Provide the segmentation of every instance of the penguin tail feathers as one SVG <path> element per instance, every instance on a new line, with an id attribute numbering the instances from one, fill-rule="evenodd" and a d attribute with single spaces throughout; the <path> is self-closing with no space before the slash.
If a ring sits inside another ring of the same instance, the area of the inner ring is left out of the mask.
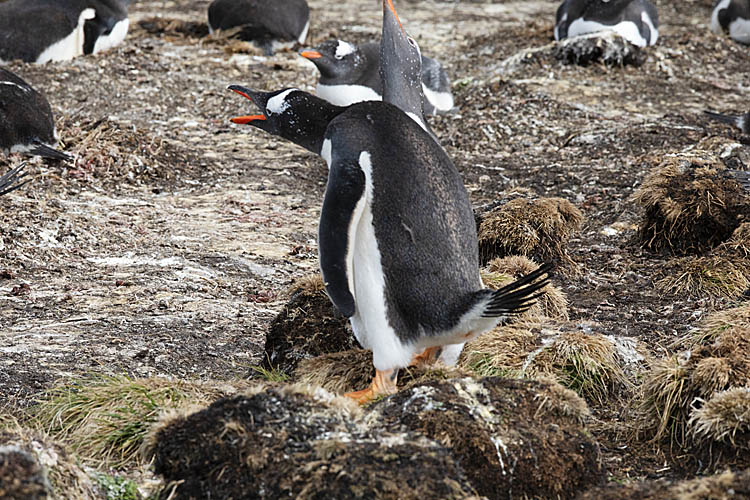
<path id="1" fill-rule="evenodd" d="M 67 154 L 57 150 L 45 144 L 40 142 L 35 142 L 35 148 L 29 151 L 30 154 L 40 156 L 44 158 L 66 161 L 69 161 L 73 159 L 73 157 Z"/>
<path id="2" fill-rule="evenodd" d="M 26 164 L 25 162 L 16 167 L 0 177 L 0 196 L 19 188 L 29 182 L 29 179 L 19 184 L 18 182 L 26 175 L 22 171 Z"/>
<path id="3" fill-rule="evenodd" d="M 750 193 L 750 171 L 730 170 L 730 172 L 743 188 L 746 192 Z"/>
<path id="4" fill-rule="evenodd" d="M 549 284 L 549 272 L 554 268 L 552 264 L 548 263 L 541 266 L 536 270 L 497 290 L 492 291 L 485 304 L 481 316 L 487 318 L 494 318 L 509 315 L 517 315 L 526 311 L 535 303 L 538 298 L 542 297 L 545 293 L 542 289 Z"/>
<path id="5" fill-rule="evenodd" d="M 736 126 L 741 128 L 740 119 L 742 117 L 735 115 L 727 115 L 709 111 L 704 109 L 704 113 L 711 118 L 721 122 Z"/>

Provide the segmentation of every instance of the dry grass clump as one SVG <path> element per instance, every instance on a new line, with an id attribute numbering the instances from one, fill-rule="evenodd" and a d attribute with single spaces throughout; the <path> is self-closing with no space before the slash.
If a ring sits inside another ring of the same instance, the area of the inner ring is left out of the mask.
<path id="1" fill-rule="evenodd" d="M 643 246 L 653 251 L 666 251 L 677 254 L 702 253 L 727 240 L 742 221 L 743 217 L 750 215 L 750 201 L 739 184 L 722 163 L 709 153 L 705 152 L 700 155 L 679 155 L 665 158 L 658 167 L 652 170 L 634 196 L 634 200 L 645 209 L 645 216 L 640 225 L 638 236 Z"/>
<path id="2" fill-rule="evenodd" d="M 744 222 L 736 228 L 729 239 L 717 247 L 715 252 L 718 254 L 741 258 L 750 258 L 750 222 Z M 750 260 L 747 260 L 744 264 L 750 266 Z"/>
<path id="3" fill-rule="evenodd" d="M 209 35 L 209 30 L 208 25 L 204 22 L 191 22 L 182 20 L 159 17 L 151 17 L 140 20 L 134 28 L 134 33 L 139 28 L 144 30 L 150 35 L 163 36 L 171 39 L 180 38 L 201 38 Z"/>
<path id="4" fill-rule="evenodd" d="M 161 412 L 190 404 L 209 403 L 216 399 L 236 392 L 247 385 L 244 381 L 233 384 L 219 384 L 197 383 L 156 378 L 135 379 L 123 375 L 119 376 L 98 376 L 75 383 L 58 386 L 48 391 L 35 409 L 32 420 L 33 424 L 43 429 L 55 439 L 67 444 L 80 456 L 88 461 L 118 468 L 127 464 L 138 464 L 138 451 L 149 428 L 158 418 Z"/>
<path id="5" fill-rule="evenodd" d="M 750 448 L 750 387 L 739 387 L 716 393 L 698 409 L 693 412 L 689 420 L 688 424 L 698 441 L 726 441 L 735 446 Z"/>
<path id="6" fill-rule="evenodd" d="M 521 256 L 511 256 L 491 260 L 483 270 L 482 277 L 485 286 L 496 289 L 506 285 L 515 280 L 536 270 L 540 266 L 528 258 Z M 544 295 L 520 318 L 527 319 L 542 317 L 561 320 L 569 320 L 567 308 L 568 303 L 566 295 L 556 286 L 549 284 L 542 289 Z"/>
<path id="7" fill-rule="evenodd" d="M 494 258 L 515 255 L 530 257 L 538 262 L 554 262 L 565 268 L 575 268 L 575 264 L 569 256 L 566 248 L 571 234 L 580 228 L 584 219 L 582 213 L 570 201 L 560 198 L 539 198 L 522 191 L 515 191 L 506 196 L 491 208 L 479 216 L 478 231 L 480 260 L 483 265 Z"/>
<path id="8" fill-rule="evenodd" d="M 723 396 L 707 407 L 707 402 L 729 390 L 750 387 L 750 305 L 711 315 L 685 343 L 692 345 L 690 351 L 655 361 L 645 378 L 637 403 L 639 418 L 638 429 L 656 441 L 664 440 L 683 447 L 689 446 L 691 436 L 699 441 L 708 439 L 721 440 L 728 436 L 727 429 L 736 434 L 742 428 L 742 420 L 747 412 L 740 411 L 747 400 L 743 393 L 732 392 L 733 396 Z"/>
<path id="9" fill-rule="evenodd" d="M 498 328 L 468 343 L 459 359 L 459 366 L 482 376 L 550 377 L 592 401 L 602 402 L 613 392 L 630 384 L 621 365 L 623 361 L 613 341 L 603 335 L 584 333 L 577 326 L 568 323 L 552 324 L 517 323 L 512 325 Z"/>
<path id="10" fill-rule="evenodd" d="M 666 276 L 656 281 L 655 285 L 660 289 L 668 293 L 676 295 L 687 295 L 699 297 L 724 298 L 736 298 L 743 294 L 750 286 L 750 260 L 741 259 L 737 261 L 720 255 L 712 255 L 701 257 L 682 257 L 672 264 L 671 269 Z"/>

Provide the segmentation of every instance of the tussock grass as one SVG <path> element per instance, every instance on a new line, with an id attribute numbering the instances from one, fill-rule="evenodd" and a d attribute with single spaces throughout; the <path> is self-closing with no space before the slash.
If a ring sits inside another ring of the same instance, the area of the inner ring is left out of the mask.
<path id="1" fill-rule="evenodd" d="M 140 465 L 138 451 L 151 424 L 157 421 L 161 412 L 188 404 L 205 403 L 237 391 L 237 387 L 227 384 L 223 386 L 155 378 L 136 379 L 123 375 L 113 376 L 96 376 L 70 384 L 61 385 L 47 392 L 34 413 L 32 422 L 60 441 L 67 444 L 86 461 L 113 467 L 122 467 L 126 465 Z"/>
<path id="2" fill-rule="evenodd" d="M 736 298 L 743 294 L 750 286 L 750 273 L 742 262 L 737 264 L 732 260 L 720 255 L 714 255 L 703 257 L 686 257 L 678 260 L 675 265 L 677 270 L 655 282 L 657 288 L 674 295 L 707 296 L 714 298 Z"/>
<path id="3" fill-rule="evenodd" d="M 693 412 L 688 422 L 692 433 L 698 441 L 725 441 L 730 443 L 734 446 L 740 446 L 744 448 L 750 448 L 749 440 L 750 436 L 750 387 L 738 387 L 729 390 L 718 392 L 714 395 L 699 408 Z M 739 435 L 742 439 L 737 439 Z"/>

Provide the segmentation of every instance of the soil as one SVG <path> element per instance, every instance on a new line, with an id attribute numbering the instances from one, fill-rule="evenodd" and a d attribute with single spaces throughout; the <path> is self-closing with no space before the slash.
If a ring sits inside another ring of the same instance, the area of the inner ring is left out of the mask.
<path id="1" fill-rule="evenodd" d="M 320 158 L 253 128 L 232 125 L 229 117 L 247 113 L 249 103 L 225 89 L 233 83 L 269 90 L 293 86 L 312 92 L 317 77 L 312 64 L 288 50 L 267 59 L 246 43 L 204 38 L 207 0 L 141 0 L 131 6 L 131 30 L 124 45 L 102 54 L 41 66 L 13 63 L 8 66 L 49 97 L 65 149 L 77 155 L 74 163 L 32 161 L 27 168 L 33 182 L 0 198 L 0 404 L 14 411 L 28 407 L 50 385 L 92 372 L 218 380 L 242 377 L 263 359 L 266 331 L 287 300 L 283 293 L 296 279 L 317 270 L 317 220 L 328 171 Z M 571 320 L 595 322 L 603 333 L 639 339 L 656 357 L 672 353 L 674 342 L 711 310 L 728 308 L 729 300 L 667 295 L 653 286 L 673 256 L 647 252 L 635 243 L 636 226 L 643 214 L 630 198 L 653 164 L 649 159 L 689 148 L 710 135 L 749 143 L 738 131 L 704 118 L 702 110 L 745 112 L 750 84 L 750 50 L 708 30 L 711 2 L 691 0 L 677 3 L 656 2 L 662 24 L 657 46 L 646 49 L 642 66 L 565 65 L 549 49 L 514 65 L 501 62 L 525 50 L 550 44 L 557 1 L 473 3 L 422 0 L 398 5 L 402 20 L 428 56 L 438 57 L 452 75 L 457 112 L 430 118 L 434 130 L 459 169 L 475 206 L 490 204 L 510 188 L 527 188 L 538 195 L 566 198 L 584 213 L 584 226 L 570 238 L 568 255 L 581 266 L 579 275 L 556 275 L 553 282 L 568 295 Z M 692 477 L 701 466 L 690 457 L 626 439 L 621 430 L 630 424 L 625 398 L 591 409 L 601 424 L 594 430 L 608 474 L 615 479 Z M 311 46 L 334 36 L 360 43 L 379 36 L 381 7 L 374 0 L 311 1 Z M 13 157 L 0 160 L 0 173 L 21 161 Z"/>

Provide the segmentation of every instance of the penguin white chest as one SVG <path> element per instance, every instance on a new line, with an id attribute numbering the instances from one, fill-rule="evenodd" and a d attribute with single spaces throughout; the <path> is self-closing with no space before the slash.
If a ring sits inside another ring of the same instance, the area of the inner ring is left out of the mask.
<path id="1" fill-rule="evenodd" d="M 86 21 L 95 17 L 95 9 L 87 8 L 80 13 L 77 25 L 70 34 L 54 43 L 48 47 L 40 54 L 35 62 L 41 64 L 50 61 L 62 61 L 72 59 L 83 54 L 84 50 L 84 25 Z"/>
<path id="2" fill-rule="evenodd" d="M 109 34 L 104 34 L 98 37 L 94 46 L 93 53 L 97 53 L 101 51 L 107 50 L 122 43 L 126 37 L 129 27 L 129 19 L 125 18 L 116 23 Z"/>
<path id="3" fill-rule="evenodd" d="M 575 19 L 570 25 L 568 29 L 568 37 L 573 37 L 579 35 L 596 32 L 610 30 L 614 31 L 634 45 L 641 47 L 654 44 L 658 37 L 658 32 L 651 21 L 647 14 L 644 12 L 640 21 L 648 25 L 651 34 L 648 40 L 643 38 L 636 23 L 632 21 L 623 21 L 613 25 L 608 25 L 593 21 L 589 21 L 582 18 Z"/>
<path id="4" fill-rule="evenodd" d="M 334 85 L 318 84 L 316 91 L 318 96 L 335 105 L 340 106 L 348 106 L 355 103 L 366 101 L 382 101 L 382 96 L 369 87 L 361 85 L 351 85 L 341 84 Z"/>
<path id="5" fill-rule="evenodd" d="M 371 155 L 367 152 L 361 152 L 359 160 L 360 167 L 365 174 L 366 182 L 365 190 L 355 209 L 349 229 L 349 239 L 350 243 L 347 262 L 349 285 L 355 300 L 355 313 L 350 319 L 356 337 L 363 347 L 373 350 L 373 363 L 377 370 L 388 370 L 408 365 L 413 353 L 413 347 L 403 345 L 388 320 L 388 309 L 385 292 L 385 270 L 383 269 L 379 244 L 376 238 L 372 211 L 373 191 Z"/>

